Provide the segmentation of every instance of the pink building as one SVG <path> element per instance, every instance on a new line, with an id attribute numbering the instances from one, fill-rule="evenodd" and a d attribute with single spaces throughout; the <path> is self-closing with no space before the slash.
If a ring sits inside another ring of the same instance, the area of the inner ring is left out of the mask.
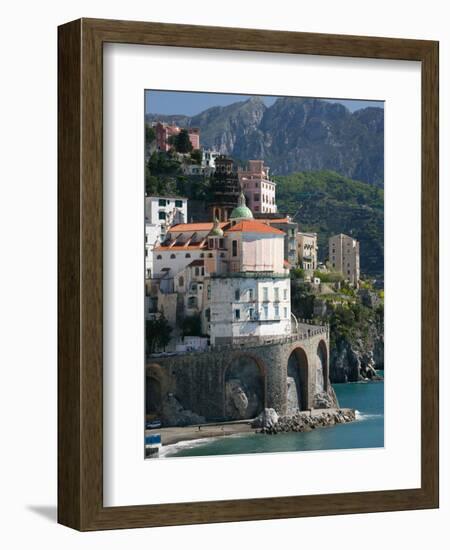
<path id="1" fill-rule="evenodd" d="M 177 135 L 181 132 L 182 128 L 172 125 L 165 123 L 157 122 L 155 126 L 154 125 L 156 136 L 156 142 L 158 150 L 167 152 L 171 147 L 168 141 L 171 136 Z M 185 128 L 188 132 L 190 141 L 194 149 L 200 149 L 200 128 Z"/>
<path id="2" fill-rule="evenodd" d="M 276 193 L 276 183 L 269 179 L 269 167 L 265 166 L 263 160 L 249 160 L 247 168 L 238 171 L 241 188 L 245 195 L 247 204 L 252 211 L 256 213 L 277 213 L 277 208 L 275 199 Z"/>
<path id="3" fill-rule="evenodd" d="M 259 272 L 284 273 L 285 269 L 284 262 L 284 232 L 267 224 L 256 220 L 251 219 L 240 221 L 229 228 L 225 232 L 229 254 L 229 272 Z"/>

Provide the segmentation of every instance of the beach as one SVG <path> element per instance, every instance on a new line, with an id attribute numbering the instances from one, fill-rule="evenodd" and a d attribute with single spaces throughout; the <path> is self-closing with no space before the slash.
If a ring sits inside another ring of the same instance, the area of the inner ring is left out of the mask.
<path id="1" fill-rule="evenodd" d="M 148 436 L 155 433 L 161 434 L 161 443 L 163 447 L 174 445 L 181 442 L 192 441 L 208 438 L 216 438 L 240 434 L 248 434 L 261 432 L 261 428 L 256 428 L 251 426 L 254 419 L 245 420 L 213 423 L 180 427 L 165 427 L 157 429 L 146 430 L 145 435 Z M 334 423 L 327 419 L 325 415 L 332 415 L 341 412 L 345 414 L 352 412 L 351 409 L 341 408 L 343 409 L 317 409 L 300 413 L 300 416 L 316 418 L 322 417 L 326 423 Z"/>
<path id="2" fill-rule="evenodd" d="M 216 423 L 179 427 L 171 427 L 149 430 L 145 432 L 146 436 L 156 433 L 161 434 L 161 442 L 163 446 L 173 445 L 180 442 L 195 440 L 206 438 L 213 438 L 238 434 L 243 433 L 253 433 L 257 430 L 251 427 L 252 419 L 243 421 Z"/>

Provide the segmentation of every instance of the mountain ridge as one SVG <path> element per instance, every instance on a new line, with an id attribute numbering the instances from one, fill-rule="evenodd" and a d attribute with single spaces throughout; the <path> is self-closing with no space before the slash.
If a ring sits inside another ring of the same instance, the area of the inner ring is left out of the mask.
<path id="1" fill-rule="evenodd" d="M 224 106 L 213 106 L 193 116 L 146 113 L 146 123 L 159 121 L 185 126 L 200 127 L 200 138 L 202 146 L 215 149 L 234 158 L 241 163 L 253 158 L 263 158 L 274 175 L 284 175 L 301 171 L 333 170 L 346 177 L 383 187 L 384 183 L 384 110 L 376 107 L 366 107 L 352 112 L 342 104 L 317 99 L 284 97 L 277 99 L 271 106 L 266 106 L 259 96 L 253 96 L 247 100 L 240 101 Z"/>

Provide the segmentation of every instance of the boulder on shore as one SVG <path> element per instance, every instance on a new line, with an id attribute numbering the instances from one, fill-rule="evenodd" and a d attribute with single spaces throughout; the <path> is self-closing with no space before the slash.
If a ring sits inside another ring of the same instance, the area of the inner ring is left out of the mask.
<path id="1" fill-rule="evenodd" d="M 263 428 L 265 429 L 273 427 L 278 423 L 279 417 L 276 411 L 272 408 L 265 408 L 252 423 L 252 427 L 259 428 Z"/>
<path id="2" fill-rule="evenodd" d="M 313 412 L 300 411 L 292 415 L 288 415 L 280 417 L 275 425 L 262 426 L 258 433 L 271 434 L 275 434 L 285 432 L 305 432 L 310 431 L 319 427 L 330 426 L 336 424 L 351 422 L 356 420 L 356 415 L 354 410 L 350 409 L 333 409 L 329 410 L 323 410 L 319 412 Z"/>
<path id="3" fill-rule="evenodd" d="M 206 422 L 205 418 L 187 409 L 185 409 L 175 396 L 169 393 L 164 399 L 162 405 L 162 422 L 163 426 L 187 426 L 195 424 L 202 424 Z"/>

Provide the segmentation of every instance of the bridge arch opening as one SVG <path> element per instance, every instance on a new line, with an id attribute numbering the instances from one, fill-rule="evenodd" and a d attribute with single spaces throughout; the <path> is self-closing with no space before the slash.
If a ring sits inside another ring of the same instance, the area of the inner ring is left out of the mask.
<path id="1" fill-rule="evenodd" d="M 308 361 L 306 353 L 302 348 L 298 347 L 292 351 L 288 359 L 287 374 L 287 413 L 292 414 L 299 410 L 306 410 L 310 407 L 309 398 L 309 380 Z"/>
<path id="2" fill-rule="evenodd" d="M 158 365 L 153 365 L 147 368 L 146 375 L 145 400 L 146 412 L 146 416 L 148 420 L 161 416 L 162 412 L 163 392 L 163 388 L 161 372 L 161 367 Z"/>
<path id="3" fill-rule="evenodd" d="M 328 356 L 326 343 L 321 339 L 317 347 L 316 358 L 316 365 L 315 388 L 315 394 L 321 393 L 327 391 L 328 371 Z"/>
<path id="4" fill-rule="evenodd" d="M 233 420 L 250 419 L 259 415 L 263 410 L 265 406 L 265 370 L 260 360 L 250 355 L 244 354 L 240 354 L 232 359 L 225 371 L 224 376 L 224 399 L 225 417 Z"/>

